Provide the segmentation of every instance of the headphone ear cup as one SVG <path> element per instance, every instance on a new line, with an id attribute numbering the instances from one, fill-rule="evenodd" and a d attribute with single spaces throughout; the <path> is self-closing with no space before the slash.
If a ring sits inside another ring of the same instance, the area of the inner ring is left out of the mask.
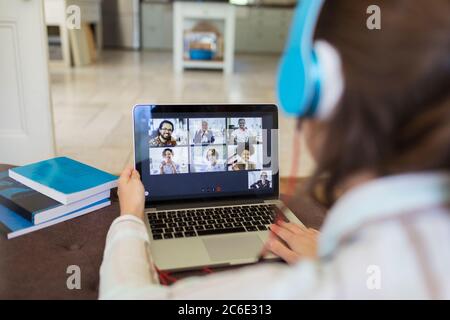
<path id="1" fill-rule="evenodd" d="M 327 120 L 332 116 L 342 97 L 344 90 L 345 83 L 342 68 L 342 61 L 338 52 L 332 45 L 327 42 L 322 40 L 317 40 L 314 45 L 314 49 L 317 59 L 318 71 L 320 74 L 320 94 L 316 112 L 315 113 L 315 117 L 322 120 Z"/>

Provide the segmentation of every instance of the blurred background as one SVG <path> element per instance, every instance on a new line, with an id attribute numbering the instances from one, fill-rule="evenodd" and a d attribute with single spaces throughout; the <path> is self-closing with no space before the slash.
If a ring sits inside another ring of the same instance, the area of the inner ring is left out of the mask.
<path id="1" fill-rule="evenodd" d="M 126 164 L 133 163 L 131 112 L 133 105 L 143 103 L 277 103 L 275 88 L 277 65 L 286 40 L 296 0 L 270 0 L 190 1 L 147 0 L 42 0 L 46 35 L 48 41 L 49 85 L 54 137 L 54 150 L 57 155 L 65 155 L 113 173 L 119 173 Z M 289 176 L 291 167 L 295 119 L 286 118 L 281 112 L 279 124 L 281 129 L 280 148 L 281 176 Z M 77 5 L 81 10 L 81 29 L 72 30 L 65 27 L 64 22 L 70 14 L 69 5 Z M 309 175 L 314 165 L 307 151 L 302 147 L 300 168 L 296 175 L 303 176 Z"/>

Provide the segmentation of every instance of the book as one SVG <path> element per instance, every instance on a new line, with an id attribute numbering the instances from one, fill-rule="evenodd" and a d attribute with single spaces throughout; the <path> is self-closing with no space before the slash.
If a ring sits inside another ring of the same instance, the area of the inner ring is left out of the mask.
<path id="1" fill-rule="evenodd" d="M 82 23 L 80 29 L 69 29 L 68 31 L 70 43 L 71 50 L 73 58 L 74 66 L 84 66 L 89 64 L 92 62 L 91 59 L 88 44 L 88 39 L 87 41 L 85 30 L 87 26 L 86 23 Z"/>
<path id="2" fill-rule="evenodd" d="M 85 29 L 84 29 L 88 47 L 90 58 L 91 62 L 95 62 L 97 59 L 97 52 L 95 40 L 93 31 L 91 26 L 90 25 L 86 25 Z"/>
<path id="3" fill-rule="evenodd" d="M 111 189 L 116 187 L 118 177 L 90 166 L 66 157 L 59 157 L 19 167 L 9 169 L 9 176 L 13 179 L 63 204 L 67 204 L 75 202 Z"/>
<path id="4" fill-rule="evenodd" d="M 79 201 L 74 202 L 68 205 L 64 205 L 55 200 L 40 193 L 10 178 L 7 171 L 2 171 L 0 174 L 0 204 L 4 205 L 32 223 L 33 224 L 39 224 L 53 219 L 87 206 L 91 204 L 110 197 L 110 190 L 105 191 Z"/>
<path id="5" fill-rule="evenodd" d="M 7 207 L 0 205 L 0 230 L 4 230 L 7 234 L 7 238 L 10 239 L 35 231 L 48 227 L 67 220 L 75 218 L 102 208 L 107 206 L 111 204 L 110 199 L 104 199 L 85 207 L 80 209 L 73 212 L 60 217 L 40 224 L 35 225 L 12 210 Z"/>

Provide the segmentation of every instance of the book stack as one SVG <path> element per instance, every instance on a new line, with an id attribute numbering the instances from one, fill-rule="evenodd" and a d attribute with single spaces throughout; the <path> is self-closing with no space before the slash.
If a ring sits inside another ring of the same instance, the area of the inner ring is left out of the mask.
<path id="1" fill-rule="evenodd" d="M 0 228 L 6 232 L 9 239 L 35 231 L 94 211 L 110 205 L 110 191 L 117 186 L 117 177 L 105 172 L 66 157 L 56 158 L 20 167 L 13 168 L 8 171 L 0 172 Z"/>
<path id="2" fill-rule="evenodd" d="M 71 53 L 72 53 L 74 66 L 83 66 L 88 65 L 95 61 L 97 57 L 96 47 L 93 30 L 90 25 L 86 23 L 82 23 L 79 29 L 69 29 L 69 34 Z"/>

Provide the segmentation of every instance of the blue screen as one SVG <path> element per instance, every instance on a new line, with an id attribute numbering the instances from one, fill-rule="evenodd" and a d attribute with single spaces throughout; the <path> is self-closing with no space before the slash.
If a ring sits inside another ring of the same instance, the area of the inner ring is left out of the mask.
<path id="1" fill-rule="evenodd" d="M 154 202 L 193 199 L 209 200 L 213 198 L 248 197 L 269 197 L 278 195 L 278 185 L 277 110 L 275 106 L 267 105 L 241 105 L 193 106 L 141 105 L 134 108 L 135 156 L 136 167 L 139 171 L 146 191 L 146 200 Z"/>

